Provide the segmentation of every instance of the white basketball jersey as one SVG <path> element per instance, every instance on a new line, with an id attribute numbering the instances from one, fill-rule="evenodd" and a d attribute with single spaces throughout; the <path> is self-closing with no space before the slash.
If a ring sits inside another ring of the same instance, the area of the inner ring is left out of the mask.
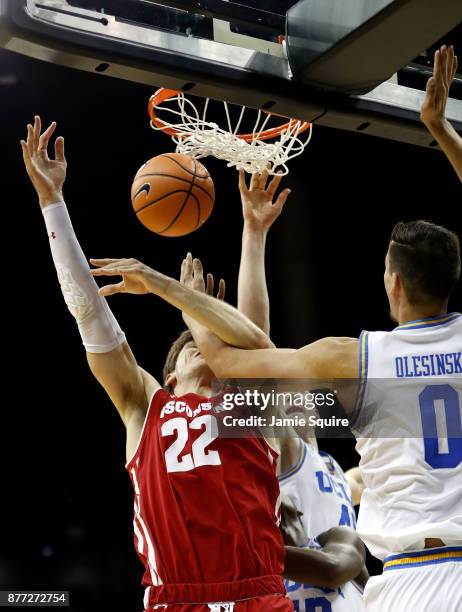
<path id="1" fill-rule="evenodd" d="M 462 544 L 462 315 L 455 313 L 402 325 L 391 332 L 363 332 L 360 339 L 360 373 L 362 381 L 357 412 L 352 426 L 357 439 L 357 450 L 361 456 L 360 469 L 365 484 L 358 521 L 358 532 L 374 556 L 382 560 L 391 553 L 423 549 L 425 538 L 438 538 L 448 545 Z"/>
<path id="2" fill-rule="evenodd" d="M 320 534 L 336 526 L 343 525 L 354 528 L 356 524 L 355 512 L 351 502 L 351 491 L 342 469 L 334 459 L 326 453 L 318 451 L 300 439 L 300 448 L 298 460 L 291 470 L 279 475 L 281 494 L 289 497 L 297 508 L 303 513 L 301 520 L 311 548 L 320 548 L 315 538 Z M 295 612 L 362 612 L 364 608 L 361 588 L 354 583 L 349 583 L 336 590 L 297 583 L 290 581 L 285 581 L 288 596 L 293 600 Z"/>

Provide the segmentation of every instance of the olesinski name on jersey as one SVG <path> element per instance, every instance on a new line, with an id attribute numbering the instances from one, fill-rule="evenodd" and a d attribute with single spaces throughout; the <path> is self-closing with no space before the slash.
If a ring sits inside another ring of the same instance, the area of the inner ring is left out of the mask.
<path id="1" fill-rule="evenodd" d="M 398 378 L 409 377 L 435 376 L 458 374 L 462 374 L 462 352 L 458 352 L 431 354 L 407 355 L 395 357 L 395 363 L 396 375 Z"/>

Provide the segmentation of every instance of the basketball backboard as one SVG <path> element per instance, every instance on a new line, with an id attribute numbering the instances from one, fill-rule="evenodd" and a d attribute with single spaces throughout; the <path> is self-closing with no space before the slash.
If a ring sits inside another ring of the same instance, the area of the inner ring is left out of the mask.
<path id="1" fill-rule="evenodd" d="M 434 144 L 419 121 L 419 111 L 423 96 L 423 85 L 429 73 L 428 66 L 419 65 L 419 53 L 435 43 L 461 21 L 459 0 L 351 0 L 242 0 L 238 3 L 225 0 L 0 0 L 0 43 L 4 48 L 43 60 L 105 75 L 178 90 L 271 112 L 326 126 L 355 131 L 425 146 Z M 448 116 L 457 129 L 462 129 L 462 101 L 454 98 L 448 104 Z M 413 87 L 403 85 L 407 72 L 413 76 Z M 400 69 L 401 79 L 388 79 Z M 399 27 L 408 34 L 400 37 Z"/>

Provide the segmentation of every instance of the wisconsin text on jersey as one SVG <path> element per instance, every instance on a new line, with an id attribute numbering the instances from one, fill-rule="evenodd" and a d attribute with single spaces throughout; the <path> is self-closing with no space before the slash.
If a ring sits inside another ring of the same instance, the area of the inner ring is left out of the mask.
<path id="1" fill-rule="evenodd" d="M 195 417 L 203 412 L 210 412 L 213 407 L 213 402 L 202 402 L 198 404 L 197 408 L 193 409 L 185 402 L 177 400 L 172 400 L 166 403 L 161 412 L 160 418 L 164 418 L 165 416 L 170 415 L 174 413 L 184 414 L 189 417 Z"/>

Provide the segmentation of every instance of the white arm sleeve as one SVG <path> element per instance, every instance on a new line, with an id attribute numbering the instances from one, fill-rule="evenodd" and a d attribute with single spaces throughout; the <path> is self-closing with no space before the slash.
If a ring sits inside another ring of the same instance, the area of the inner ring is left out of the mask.
<path id="1" fill-rule="evenodd" d="M 125 341 L 125 337 L 109 307 L 105 298 L 98 294 L 98 287 L 90 272 L 90 268 L 76 237 L 65 203 L 61 202 L 44 207 L 43 213 L 50 242 L 51 252 L 64 298 L 69 309 L 77 322 L 84 346 L 89 353 L 104 353 L 109 352 Z"/>

